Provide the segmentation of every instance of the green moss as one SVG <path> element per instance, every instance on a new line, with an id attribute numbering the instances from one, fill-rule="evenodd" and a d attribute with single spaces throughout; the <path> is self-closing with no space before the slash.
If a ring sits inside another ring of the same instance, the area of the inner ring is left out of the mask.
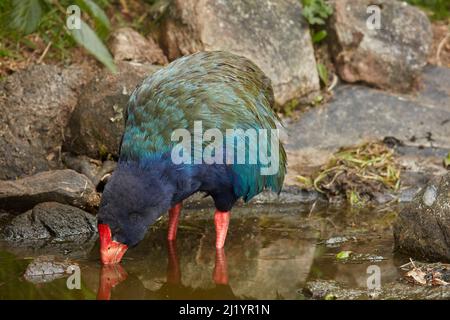
<path id="1" fill-rule="evenodd" d="M 298 107 L 299 103 L 298 99 L 296 97 L 285 104 L 283 107 L 279 108 L 281 112 L 288 116 L 292 115 L 293 111 Z"/>
<path id="2" fill-rule="evenodd" d="M 99 153 L 100 158 L 103 159 L 107 158 L 109 153 L 108 150 L 108 148 L 103 144 L 102 143 L 99 147 L 98 151 Z"/>

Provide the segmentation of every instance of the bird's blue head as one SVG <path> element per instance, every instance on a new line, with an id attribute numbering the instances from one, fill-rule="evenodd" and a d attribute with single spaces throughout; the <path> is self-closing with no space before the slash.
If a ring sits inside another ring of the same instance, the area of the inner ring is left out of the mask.
<path id="1" fill-rule="evenodd" d="M 110 264 L 119 263 L 127 249 L 136 245 L 143 239 L 149 226 L 170 208 L 173 192 L 171 184 L 166 181 L 164 173 L 157 169 L 144 168 L 132 163 L 124 162 L 119 164 L 117 168 L 108 182 L 103 193 L 99 211 L 97 216 L 100 240 L 100 253 L 103 264 Z"/>

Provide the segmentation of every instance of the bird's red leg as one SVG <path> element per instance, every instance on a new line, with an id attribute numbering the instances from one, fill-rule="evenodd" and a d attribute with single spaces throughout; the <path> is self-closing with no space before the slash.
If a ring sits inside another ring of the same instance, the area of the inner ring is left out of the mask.
<path id="1" fill-rule="evenodd" d="M 177 228 L 180 214 L 182 205 L 180 204 L 182 203 L 179 203 L 169 210 L 169 223 L 167 240 L 172 241 L 176 239 Z"/>
<path id="2" fill-rule="evenodd" d="M 215 223 L 216 233 L 216 248 L 220 249 L 224 247 L 225 242 L 227 234 L 229 222 L 230 220 L 230 212 L 224 212 L 217 210 L 216 209 L 214 219 Z"/>

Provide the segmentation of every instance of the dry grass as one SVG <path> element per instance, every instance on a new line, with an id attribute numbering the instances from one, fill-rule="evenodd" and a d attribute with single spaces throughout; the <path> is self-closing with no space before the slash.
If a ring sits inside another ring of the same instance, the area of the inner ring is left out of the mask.
<path id="1" fill-rule="evenodd" d="M 364 203 L 373 199 L 375 193 L 379 193 L 398 190 L 400 186 L 400 167 L 395 161 L 392 150 L 382 143 L 374 142 L 370 142 L 356 147 L 346 148 L 339 151 L 333 157 L 326 165 L 322 166 L 318 172 L 309 177 L 299 176 L 298 180 L 301 185 L 308 189 L 314 189 L 326 195 L 331 199 L 345 197 L 351 205 L 359 205 Z"/>

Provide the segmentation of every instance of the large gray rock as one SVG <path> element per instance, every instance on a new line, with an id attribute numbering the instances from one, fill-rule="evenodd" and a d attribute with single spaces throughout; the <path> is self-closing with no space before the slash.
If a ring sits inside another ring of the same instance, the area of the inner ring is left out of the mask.
<path id="1" fill-rule="evenodd" d="M 338 73 L 343 80 L 350 82 L 363 81 L 381 88 L 394 90 L 405 91 L 412 89 L 422 69 L 426 64 L 432 41 L 432 32 L 431 25 L 425 13 L 403 1 L 389 0 L 380 0 L 375 2 L 370 0 L 333 0 L 334 13 L 330 21 L 330 42 Z M 370 15 L 366 9 L 374 3 L 380 8 L 381 19 L 380 24 L 381 28 L 372 30 L 367 27 L 367 21 Z"/>
<path id="2" fill-rule="evenodd" d="M 116 61 L 132 61 L 142 63 L 150 63 L 163 65 L 169 63 L 163 52 L 156 42 L 151 38 L 147 39 L 132 28 L 124 27 L 126 28 L 119 28 L 110 35 L 109 46 Z"/>
<path id="3" fill-rule="evenodd" d="M 63 131 L 77 102 L 77 94 L 81 86 L 86 83 L 93 73 L 91 69 L 81 65 L 76 65 L 63 69 L 57 66 L 43 65 L 33 65 L 29 69 L 15 73 L 0 83 L 0 179 L 11 179 L 56 167 L 60 164 L 58 157 L 63 139 Z"/>
<path id="4" fill-rule="evenodd" d="M 261 68 L 272 81 L 276 102 L 282 105 L 294 98 L 301 97 L 319 89 L 319 82 L 311 39 L 308 26 L 302 15 L 302 10 L 298 0 L 261 1 L 247 0 L 243 1 L 239 0 L 177 0 L 172 2 L 169 13 L 162 24 L 162 46 L 170 60 L 199 51 L 225 50 L 249 58 Z"/>
<path id="5" fill-rule="evenodd" d="M 450 174 L 448 174 L 431 182 L 419 193 L 416 196 L 413 202 L 406 207 L 399 215 L 394 227 L 395 248 L 400 251 L 410 255 L 415 258 L 437 261 L 450 261 Z"/>
<path id="6" fill-rule="evenodd" d="M 66 170 L 59 170 L 43 172 L 37 174 L 33 176 L 27 177 L 13 181 L 0 181 L 0 209 L 22 212 L 32 208 L 39 203 L 53 201 L 78 207 L 90 210 L 98 206 L 100 199 L 93 184 L 87 177 L 67 168 Z"/>
<path id="7" fill-rule="evenodd" d="M 119 71 L 117 74 L 112 74 L 106 70 L 97 76 L 83 88 L 82 94 L 80 95 L 78 103 L 69 121 L 68 127 L 66 128 L 64 149 L 73 153 L 80 155 L 86 155 L 92 158 L 104 158 L 109 154 L 117 156 L 120 142 L 124 129 L 124 108 L 126 107 L 129 97 L 135 88 L 142 80 L 156 71 L 159 67 L 147 64 L 131 63 L 124 62 L 118 65 Z"/>
<path id="8" fill-rule="evenodd" d="M 46 202 L 36 206 L 31 210 L 17 216 L 2 230 L 2 238 L 6 240 L 23 240 L 27 241 L 34 240 L 50 239 L 61 240 L 76 240 L 80 236 L 90 236 L 97 232 L 96 221 L 96 217 L 80 209 L 54 202 Z"/>
<path id="9" fill-rule="evenodd" d="M 450 68 L 426 67 L 424 74 L 424 82 L 420 91 L 413 95 L 400 95 L 360 86 L 345 85 L 337 88 L 333 98 L 330 102 L 322 106 L 311 109 L 301 115 L 298 120 L 287 120 L 287 148 L 289 169 L 288 174 L 290 178 L 298 174 L 304 174 L 308 166 L 319 166 L 328 160 L 330 155 L 342 147 L 357 145 L 369 140 L 382 140 L 386 137 L 393 137 L 399 140 L 407 146 L 423 148 L 424 147 L 450 149 L 450 98 L 448 87 L 450 80 Z"/>

